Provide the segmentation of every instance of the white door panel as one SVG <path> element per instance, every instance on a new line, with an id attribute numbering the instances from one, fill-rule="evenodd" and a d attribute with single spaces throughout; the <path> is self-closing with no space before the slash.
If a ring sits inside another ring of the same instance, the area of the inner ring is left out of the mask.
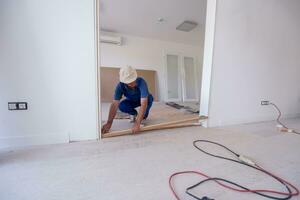
<path id="1" fill-rule="evenodd" d="M 198 72 L 196 66 L 196 58 L 189 56 L 183 56 L 179 54 L 173 53 L 165 53 L 165 80 L 166 90 L 165 101 L 199 101 L 198 94 Z"/>
<path id="2" fill-rule="evenodd" d="M 166 82 L 167 94 L 167 98 L 166 96 L 167 101 L 181 101 L 181 96 L 180 72 L 180 63 L 179 56 L 177 55 L 173 55 L 170 54 L 166 55 Z"/>
<path id="3" fill-rule="evenodd" d="M 183 100 L 186 101 L 198 101 L 197 76 L 197 71 L 195 63 L 195 59 L 192 57 L 188 57 L 184 56 L 183 59 Z"/>

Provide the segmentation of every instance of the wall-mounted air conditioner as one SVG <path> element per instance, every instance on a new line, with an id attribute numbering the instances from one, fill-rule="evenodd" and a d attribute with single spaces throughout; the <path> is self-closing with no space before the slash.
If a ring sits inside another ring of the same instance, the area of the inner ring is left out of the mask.
<path id="1" fill-rule="evenodd" d="M 115 36 L 101 35 L 100 38 L 100 42 L 103 43 L 118 45 L 122 45 L 122 37 L 120 36 Z"/>

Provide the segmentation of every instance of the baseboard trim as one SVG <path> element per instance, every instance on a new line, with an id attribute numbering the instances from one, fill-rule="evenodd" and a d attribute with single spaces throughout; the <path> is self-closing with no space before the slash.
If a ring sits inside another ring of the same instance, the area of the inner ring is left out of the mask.
<path id="1" fill-rule="evenodd" d="M 69 134 L 65 132 L 59 132 L 61 133 L 57 133 L 42 135 L 34 135 L 24 136 L 4 137 L 0 137 L 0 149 L 3 150 L 15 149 L 17 148 L 30 146 L 41 145 L 55 144 L 64 143 L 69 143 Z"/>
<path id="2" fill-rule="evenodd" d="M 209 117 L 207 123 L 208 121 L 207 127 L 216 127 L 232 125 L 244 124 L 251 123 L 255 123 L 264 122 L 273 121 L 277 119 L 277 115 L 269 115 L 267 116 L 260 116 L 248 118 L 242 118 L 230 120 L 220 120 Z M 300 113 L 295 113 L 291 114 L 285 114 L 281 116 L 281 120 L 293 118 L 298 118 L 300 117 Z"/>

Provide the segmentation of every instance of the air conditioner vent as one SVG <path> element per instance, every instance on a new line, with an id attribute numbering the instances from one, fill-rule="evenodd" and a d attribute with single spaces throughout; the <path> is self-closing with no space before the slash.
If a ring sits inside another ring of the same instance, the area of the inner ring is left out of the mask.
<path id="1" fill-rule="evenodd" d="M 190 21 L 184 21 L 184 22 L 177 26 L 176 29 L 177 30 L 181 31 L 188 32 L 194 29 L 198 24 L 196 22 Z"/>
<path id="2" fill-rule="evenodd" d="M 122 45 L 122 37 L 120 36 L 115 36 L 101 35 L 100 38 L 100 42 L 103 43 L 118 45 Z"/>

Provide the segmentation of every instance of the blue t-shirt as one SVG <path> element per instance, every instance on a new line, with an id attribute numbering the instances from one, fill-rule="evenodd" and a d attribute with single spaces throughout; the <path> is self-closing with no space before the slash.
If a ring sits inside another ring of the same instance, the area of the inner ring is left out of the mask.
<path id="1" fill-rule="evenodd" d="M 125 84 L 121 82 L 119 82 L 115 89 L 114 100 L 119 100 L 121 99 L 123 95 L 128 99 L 135 101 L 140 101 L 140 98 L 147 98 L 149 94 L 148 87 L 146 82 L 143 78 L 139 77 L 136 80 L 136 87 L 134 88 L 130 88 Z"/>

